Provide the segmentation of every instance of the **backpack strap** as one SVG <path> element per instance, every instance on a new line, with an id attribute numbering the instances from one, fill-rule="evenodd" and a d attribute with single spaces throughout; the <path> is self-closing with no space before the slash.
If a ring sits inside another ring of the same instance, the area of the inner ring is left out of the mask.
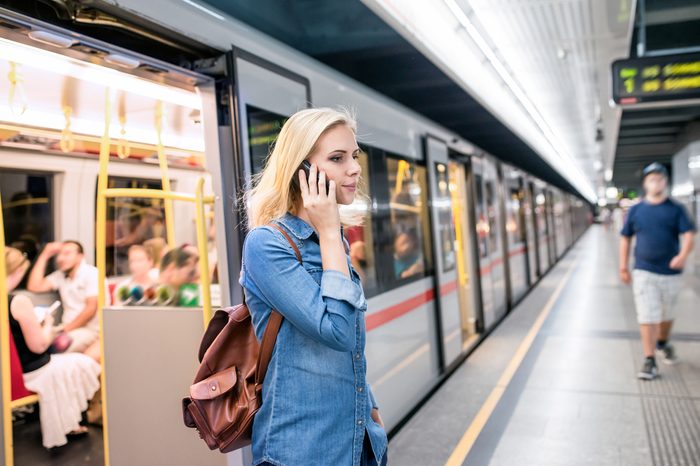
<path id="1" fill-rule="evenodd" d="M 255 387 L 257 392 L 262 390 L 262 386 L 275 345 L 277 336 L 283 320 L 283 316 L 277 311 L 273 309 L 271 313 L 262 339 L 256 367 L 255 378 Z M 299 263 L 303 263 L 301 254 L 297 246 L 285 230 L 275 223 L 271 223 L 270 226 L 280 231 L 287 240 L 294 251 Z"/>

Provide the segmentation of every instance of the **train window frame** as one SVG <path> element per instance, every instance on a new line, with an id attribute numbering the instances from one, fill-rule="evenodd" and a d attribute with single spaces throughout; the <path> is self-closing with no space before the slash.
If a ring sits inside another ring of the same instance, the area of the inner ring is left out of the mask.
<path id="1" fill-rule="evenodd" d="M 371 165 L 374 173 L 373 180 L 374 199 L 377 206 L 373 224 L 375 235 L 375 258 L 377 264 L 391 264 L 393 267 L 382 267 L 377 269 L 377 276 L 379 288 L 377 294 L 387 292 L 400 287 L 432 277 L 435 273 L 435 259 L 433 253 L 433 239 L 429 207 L 430 195 L 428 167 L 425 161 L 415 159 L 381 149 L 370 147 Z M 396 161 L 404 161 L 423 169 L 425 174 L 424 189 L 427 202 L 425 206 L 426 224 L 421 224 L 421 232 L 423 236 L 421 245 L 424 261 L 424 269 L 422 273 L 413 275 L 402 279 L 396 278 L 393 272 L 394 257 L 392 252 L 394 239 L 390 205 L 391 191 L 387 182 L 389 173 L 387 164 L 390 159 Z"/>
<path id="2" fill-rule="evenodd" d="M 275 143 L 284 124 L 290 117 L 269 110 L 261 107 L 246 103 L 245 109 L 246 113 L 246 128 L 248 132 L 247 145 L 251 173 L 254 176 L 262 171 L 266 165 Z M 272 137 L 267 143 L 267 152 L 264 158 L 260 161 L 260 165 L 257 164 L 257 157 L 254 153 L 253 136 L 251 133 L 253 127 L 251 123 L 251 115 L 255 116 L 256 114 L 262 117 L 273 117 L 267 122 L 275 122 L 279 123 L 275 130 L 274 136 L 267 134 L 261 137 Z"/>
<path id="3" fill-rule="evenodd" d="M 19 175 L 43 177 L 47 180 L 47 184 L 46 188 L 49 206 L 48 232 L 46 233 L 47 242 L 56 241 L 57 224 L 56 226 L 58 204 L 56 189 L 56 176 L 61 174 L 55 172 L 7 167 L 0 167 L 0 172 L 9 175 Z M 7 232 L 8 225 L 8 216 L 3 211 L 3 218 L 5 218 L 4 227 Z M 3 210 L 6 209 L 10 201 L 3 196 Z M 44 245 L 40 241 L 37 245 L 37 257 Z M 8 241 L 9 235 L 5 234 L 5 241 Z"/>
<path id="4" fill-rule="evenodd" d="M 159 186 L 149 189 L 162 189 L 162 180 L 159 178 L 145 178 L 147 177 L 140 178 L 124 176 L 117 176 L 109 175 L 108 182 L 116 181 L 137 182 L 142 182 Z M 117 277 L 125 276 L 125 274 L 114 273 L 117 271 L 115 264 L 117 259 L 113 259 L 111 268 L 108 260 L 106 263 L 107 268 L 105 272 L 105 275 L 108 280 Z M 98 190 L 98 184 L 99 182 L 96 177 L 95 186 L 95 199 L 99 195 Z M 170 181 L 171 185 L 171 190 L 175 188 L 175 182 L 172 178 Z M 110 206 L 108 201 L 107 206 L 107 218 L 109 218 L 109 214 Z M 164 203 L 161 208 L 164 216 Z M 107 251 L 107 255 L 109 255 L 109 251 Z M 106 249 L 109 250 L 109 245 Z M 95 212 L 95 219 L 96 217 L 96 210 Z"/>
<path id="5" fill-rule="evenodd" d="M 449 163 L 438 161 L 434 162 L 436 177 L 436 185 L 438 192 L 440 189 L 440 182 L 446 183 L 446 196 L 450 203 L 449 207 L 441 206 L 434 207 L 437 211 L 437 221 L 436 230 L 442 234 L 443 230 L 447 230 L 449 233 L 448 241 L 443 241 L 441 237 L 439 242 L 449 245 L 449 249 L 445 250 L 442 246 L 438 248 L 442 257 L 442 273 L 448 273 L 456 270 L 457 266 L 457 259 L 455 247 L 456 236 L 456 231 L 454 221 L 452 201 L 449 185 L 449 175 L 448 169 Z M 435 197 L 436 193 L 430 192 L 429 193 L 429 204 L 435 202 Z M 449 224 L 446 226 L 444 222 L 445 218 L 449 218 Z M 451 264 L 449 261 L 450 252 L 452 256 Z M 440 193 L 441 198 L 445 196 L 445 194 Z M 441 171 L 440 166 L 445 167 Z M 434 199 L 430 199 L 431 194 Z M 440 178 L 444 175 L 444 179 Z"/>

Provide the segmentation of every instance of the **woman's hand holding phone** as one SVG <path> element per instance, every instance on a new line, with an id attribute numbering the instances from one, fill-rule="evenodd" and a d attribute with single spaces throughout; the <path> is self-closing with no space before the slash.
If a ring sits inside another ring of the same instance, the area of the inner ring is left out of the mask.
<path id="1" fill-rule="evenodd" d="M 304 170 L 300 170 L 298 174 L 301 193 L 305 209 L 313 226 L 320 235 L 332 234 L 336 235 L 340 235 L 340 220 L 338 206 L 336 199 L 335 184 L 333 180 L 326 181 L 326 173 L 322 171 L 319 173 L 316 165 L 312 164 L 309 169 L 308 178 Z M 328 186 L 328 191 L 326 192 L 326 186 Z"/>

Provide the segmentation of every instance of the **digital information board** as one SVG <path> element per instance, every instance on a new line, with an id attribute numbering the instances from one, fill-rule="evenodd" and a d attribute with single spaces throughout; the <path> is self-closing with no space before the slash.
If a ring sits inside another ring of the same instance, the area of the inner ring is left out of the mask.
<path id="1" fill-rule="evenodd" d="M 700 54 L 684 54 L 680 55 L 638 58 L 615 61 L 612 66 L 613 72 L 613 100 L 619 104 L 631 104 L 647 102 L 669 101 L 683 99 L 700 98 Z"/>

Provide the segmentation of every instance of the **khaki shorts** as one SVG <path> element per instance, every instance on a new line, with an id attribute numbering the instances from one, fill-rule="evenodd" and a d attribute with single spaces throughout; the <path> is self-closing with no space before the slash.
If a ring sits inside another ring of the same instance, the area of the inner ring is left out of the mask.
<path id="1" fill-rule="evenodd" d="M 682 274 L 666 275 L 654 273 L 648 271 L 635 269 L 632 274 L 632 280 L 637 317 L 639 324 L 654 324 L 675 319 L 674 306 L 677 296 L 680 292 L 682 287 Z"/>

